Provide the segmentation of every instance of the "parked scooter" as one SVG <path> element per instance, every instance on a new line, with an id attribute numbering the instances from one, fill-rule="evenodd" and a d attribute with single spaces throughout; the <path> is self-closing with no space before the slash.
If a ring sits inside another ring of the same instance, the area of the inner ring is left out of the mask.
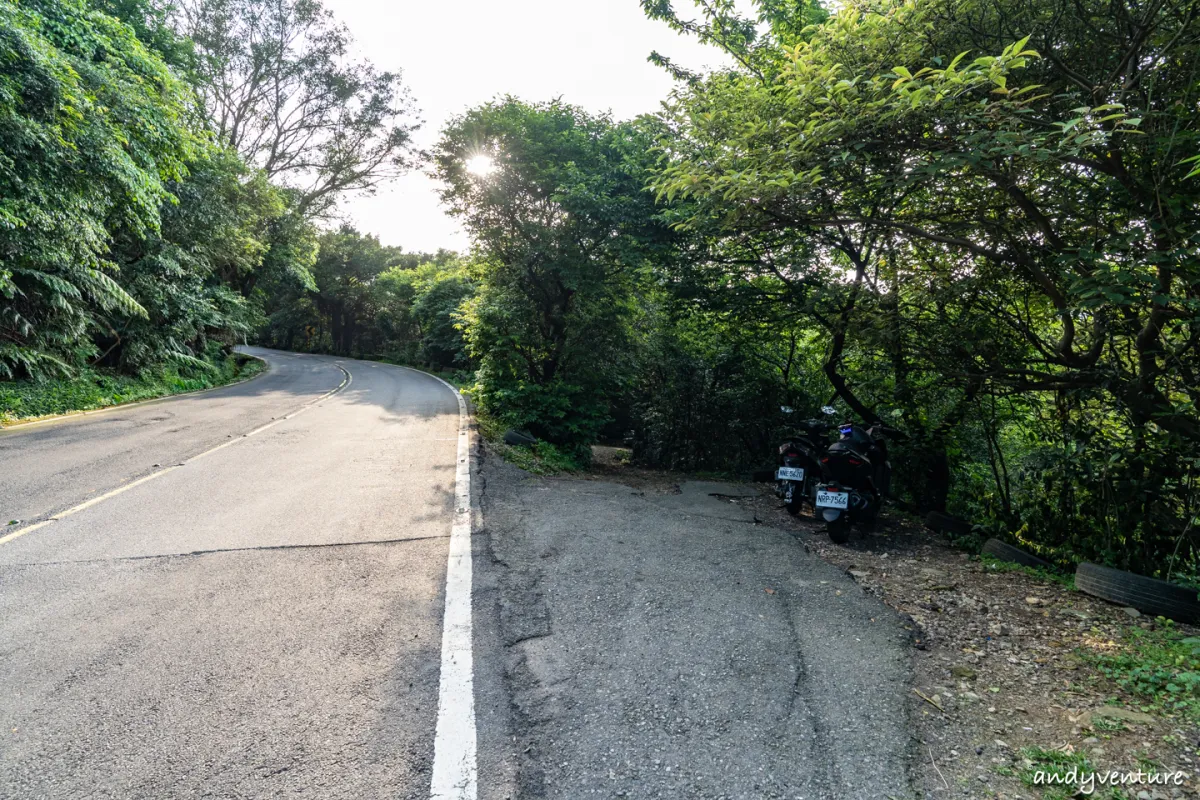
<path id="1" fill-rule="evenodd" d="M 886 436 L 888 430 L 879 424 L 867 429 L 848 423 L 839 426 L 839 440 L 833 443 L 820 458 L 824 480 L 815 488 L 814 509 L 825 521 L 828 534 L 835 543 L 842 544 L 849 540 L 851 523 L 868 527 L 873 524 L 890 488 L 891 467 L 888 460 Z"/>
<path id="2" fill-rule="evenodd" d="M 797 431 L 780 445 L 778 465 L 776 472 L 776 494 L 783 500 L 788 513 L 798 515 L 806 502 L 812 508 L 815 501 L 816 489 L 821 480 L 822 474 L 820 459 L 827 446 L 827 433 L 831 426 L 830 421 L 823 419 L 809 419 L 800 423 Z M 837 412 L 832 407 L 826 406 L 822 411 L 828 416 Z M 793 413 L 792 409 L 785 406 L 780 409 L 787 414 Z"/>

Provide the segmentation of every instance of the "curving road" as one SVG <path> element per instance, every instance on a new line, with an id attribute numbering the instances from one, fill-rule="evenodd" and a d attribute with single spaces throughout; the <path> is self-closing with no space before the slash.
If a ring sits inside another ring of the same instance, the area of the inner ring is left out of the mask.
<path id="1" fill-rule="evenodd" d="M 385 365 L 249 349 L 271 363 L 267 375 L 223 390 L 0 433 L 0 516 L 22 523 L 0 529 L 0 536 L 61 516 L 0 546 L 0 797 L 272 797 L 296 794 L 321 798 L 428 797 L 435 725 L 448 540 L 452 519 L 459 413 L 454 393 L 428 375 Z M 97 498 L 104 498 L 67 516 L 61 513 Z"/>
<path id="2" fill-rule="evenodd" d="M 686 481 L 676 490 L 533 476 L 491 459 L 480 461 L 470 478 L 475 500 L 457 499 L 460 427 L 458 400 L 445 385 L 422 373 L 368 362 L 252 350 L 271 363 L 266 376 L 218 391 L 0 432 L 0 517 L 22 521 L 0 529 L 0 798 L 394 798 L 476 800 L 615 798 L 871 800 L 912 796 L 908 693 L 910 644 L 900 619 L 840 571 L 808 552 L 799 532 L 762 527 L 749 507 L 732 502 L 753 488 Z M 460 508 L 483 511 L 474 538 Z"/>

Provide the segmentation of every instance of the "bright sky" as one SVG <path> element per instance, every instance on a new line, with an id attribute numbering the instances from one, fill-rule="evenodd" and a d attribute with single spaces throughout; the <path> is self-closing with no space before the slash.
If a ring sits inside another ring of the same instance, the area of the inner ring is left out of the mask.
<path id="1" fill-rule="evenodd" d="M 452 0 L 444 2 L 389 2 L 385 0 L 326 0 L 326 4 L 352 31 L 360 54 L 382 69 L 401 70 L 425 121 L 416 139 L 417 147 L 430 148 L 446 120 L 470 107 L 509 93 L 533 102 L 558 97 L 594 112 L 611 111 L 620 120 L 656 110 L 674 84 L 663 70 L 645 61 L 652 49 L 693 70 L 725 64 L 723 55 L 644 17 L 638 0 Z M 402 246 L 405 250 L 431 252 L 440 247 L 465 250 L 470 241 L 455 221 L 441 212 L 435 180 L 422 173 L 412 173 L 382 188 L 373 196 L 349 198 L 342 209 L 359 230 L 378 235 L 384 244 Z M 678 0 L 676 6 L 682 16 L 690 16 L 691 3 Z"/>

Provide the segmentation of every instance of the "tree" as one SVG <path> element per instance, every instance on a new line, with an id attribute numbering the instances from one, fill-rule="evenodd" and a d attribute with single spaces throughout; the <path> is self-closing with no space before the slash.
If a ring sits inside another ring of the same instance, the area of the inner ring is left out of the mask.
<path id="1" fill-rule="evenodd" d="M 663 148 L 667 163 L 654 182 L 678 224 L 706 236 L 710 255 L 696 266 L 710 288 L 735 278 L 745 295 L 790 305 L 824 327 L 825 374 L 840 400 L 866 420 L 900 414 L 928 450 L 946 453 L 952 434 L 996 400 L 1008 407 L 993 420 L 1034 419 L 1048 406 L 1056 408 L 1057 430 L 1045 443 L 1086 452 L 1117 434 L 1127 448 L 1104 477 L 1157 500 L 1119 518 L 1121 536 L 1145 545 L 1144 558 L 1165 545 L 1191 505 L 1182 473 L 1200 448 L 1196 400 L 1198 184 L 1191 173 L 1198 135 L 1200 25 L 1194 3 L 958 2 L 851 2 L 825 23 L 809 27 L 803 14 L 772 16 L 741 69 L 694 81 L 679 91 Z M 1107 519 L 1082 522 L 1084 485 L 1074 478 L 1056 518 L 1112 530 L 1113 505 L 1105 502 Z M 710 28 L 743 31 L 727 4 L 715 4 Z M 1002 440 L 991 421 L 976 432 L 987 439 L 998 484 L 1005 483 L 995 455 Z M 1172 469 L 1151 469 L 1169 451 Z M 1100 540 L 1088 534 L 1074 541 L 1090 548 Z"/>
<path id="2" fill-rule="evenodd" d="M 317 310 L 328 319 L 332 350 L 335 354 L 350 355 L 357 341 L 364 320 L 370 318 L 369 305 L 372 300 L 371 285 L 376 277 L 395 262 L 400 249 L 381 246 L 377 237 L 362 235 L 349 226 L 343 226 L 338 230 L 325 233 L 320 238 L 320 248 L 313 272 L 317 287 L 315 300 Z"/>
<path id="3" fill-rule="evenodd" d="M 196 142 L 184 124 L 188 94 L 157 55 L 147 50 L 126 25 L 75 0 L 35 0 L 18 5 L 0 0 L 0 304 L 0 378 L 61 372 L 96 351 L 90 337 L 96 310 L 141 317 L 147 312 L 115 279 L 119 269 L 109 256 L 110 232 L 118 227 L 144 236 L 159 228 L 159 207 L 169 199 L 167 182 L 181 178 Z"/>
<path id="4" fill-rule="evenodd" d="M 377 237 L 362 234 L 346 224 L 338 229 L 322 233 L 316 240 L 317 250 L 311 271 L 295 275 L 275 274 L 268 280 L 269 320 L 262 333 L 266 342 L 291 349 L 382 357 L 405 363 L 430 363 L 444 367 L 461 366 L 461 332 L 454 328 L 457 305 L 471 290 L 453 253 L 444 250 L 436 254 L 406 253 L 399 248 L 381 246 Z"/>
<path id="5" fill-rule="evenodd" d="M 194 65 L 194 51 L 192 42 L 177 30 L 172 19 L 178 8 L 173 0 L 90 0 L 89 5 L 94 9 L 123 22 L 131 27 L 135 36 L 146 47 L 157 55 L 178 74 L 189 75 Z"/>
<path id="6" fill-rule="evenodd" d="M 467 337 L 472 354 L 479 360 L 480 402 L 510 424 L 520 426 L 583 459 L 609 414 L 610 404 L 630 366 L 626 344 L 632 286 L 653 258 L 671 247 L 669 232 L 656 222 L 652 198 L 644 190 L 644 166 L 639 161 L 653 138 L 639 124 L 617 124 L 559 101 L 533 105 L 510 98 L 470 110 L 447 127 L 435 155 L 438 176 L 447 184 L 442 199 L 474 236 L 479 252 L 470 272 L 479 292 L 466 307 Z"/>
<path id="7" fill-rule="evenodd" d="M 475 287 L 463 270 L 447 270 L 430 263 L 433 274 L 426 277 L 412 305 L 412 315 L 417 322 L 420 333 L 420 358 L 430 365 L 441 368 L 466 368 L 470 362 L 459 316 L 460 307 L 474 295 Z"/>
<path id="8" fill-rule="evenodd" d="M 416 128 L 411 101 L 398 74 L 376 70 L 370 63 L 349 60 L 350 35 L 317 0 L 195 0 L 183 7 L 183 28 L 196 47 L 196 87 L 218 137 L 272 178 L 297 189 L 296 210 L 303 218 L 328 216 L 339 198 L 348 192 L 369 190 L 411 165 L 411 135 Z"/>
<path id="9" fill-rule="evenodd" d="M 188 178 L 167 185 L 176 201 L 164 205 L 160 230 L 144 233 L 120 229 L 115 231 L 111 251 L 113 260 L 120 265 L 120 282 L 146 311 L 145 317 L 97 312 L 97 340 L 104 353 L 99 363 L 132 371 L 173 360 L 195 363 L 212 339 L 229 348 L 251 334 L 257 326 L 258 310 L 238 289 L 260 273 L 275 241 L 275 227 L 287 213 L 284 193 L 269 184 L 262 172 L 247 167 L 233 151 L 211 145 L 200 149 L 188 164 Z"/>

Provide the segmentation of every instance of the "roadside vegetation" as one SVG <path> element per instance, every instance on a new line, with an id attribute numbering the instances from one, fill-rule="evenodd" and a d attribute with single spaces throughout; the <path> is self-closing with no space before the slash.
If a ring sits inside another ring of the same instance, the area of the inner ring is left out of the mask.
<path id="1" fill-rule="evenodd" d="M 408 166 L 412 108 L 398 77 L 351 59 L 349 35 L 317 1 L 191 0 L 175 4 L 147 0 L 0 0 L 0 349 L 0 393 L 7 413 L 35 414 L 213 384 L 228 376 L 232 345 L 255 336 L 273 309 L 270 298 L 313 285 L 320 227 L 346 191 L 364 191 Z"/>
<path id="2" fill-rule="evenodd" d="M 1160 619 L 1153 630 L 1131 627 L 1127 629 L 1118 647 L 1090 652 L 1088 658 L 1101 674 L 1111 679 L 1120 687 L 1143 702 L 1148 708 L 1167 713 L 1175 713 L 1190 717 L 1193 722 L 1200 723 L 1200 637 L 1186 635 L 1178 631 L 1171 621 Z"/>
<path id="3" fill-rule="evenodd" d="M 409 253 L 335 222 L 337 203 L 423 161 L 409 144 L 416 116 L 400 78 L 354 59 L 348 33 L 314 0 L 186 0 L 167 6 L 148 0 L 0 0 L 0 381 L 26 383 L 80 377 L 95 368 L 151 377 L 204 366 L 212 343 L 226 351 L 243 336 L 274 347 L 382 359 L 455 375 L 497 431 L 524 430 L 539 444 L 514 458 L 571 468 L 587 465 L 594 444 L 632 439 L 633 460 L 644 466 L 725 473 L 767 468 L 787 424 L 832 403 L 844 418 L 883 423 L 902 432 L 891 448 L 895 503 L 910 513 L 944 509 L 1061 564 L 1084 559 L 1160 576 L 1197 574 L 1196 476 L 1200 454 L 1200 160 L 1200 21 L 1185 0 L 1142 5 L 1072 0 L 754 3 L 755 16 L 741 17 L 730 1 L 678 4 L 642 0 L 646 15 L 727 51 L 736 67 L 693 75 L 662 53 L 651 58 L 679 81 L 660 112 L 625 121 L 558 101 L 497 98 L 451 119 L 429 156 L 447 206 L 474 238 L 470 253 Z"/>
<path id="4" fill-rule="evenodd" d="M 740 66 L 708 75 L 691 75 L 660 54 L 655 59 L 681 80 L 661 114 L 620 122 L 557 101 L 539 104 L 504 97 L 466 112 L 447 127 L 434 157 L 447 206 L 473 233 L 473 295 L 459 310 L 482 409 L 584 463 L 594 442 L 633 434 L 635 460 L 656 467 L 745 472 L 770 465 L 790 405 L 803 418 L 831 401 L 845 417 L 899 428 L 893 452 L 893 495 L 909 511 L 948 510 L 976 522 L 978 533 L 1021 542 L 1059 564 L 1090 560 L 1161 576 L 1195 571 L 1196 464 L 1200 451 L 1197 375 L 1198 122 L 1200 26 L 1186 2 L 1133 6 L 1041 0 L 1037 2 L 842 4 L 836 13 L 818 4 L 757 3 L 758 18 L 740 18 L 729 3 L 702 4 L 693 15 L 647 0 L 647 14 L 725 49 Z"/>
<path id="5" fill-rule="evenodd" d="M 202 369 L 187 365 L 171 365 L 139 375 L 128 375 L 117 371 L 86 368 L 78 369 L 70 377 L 50 378 L 39 381 L 28 380 L 0 383 L 0 425 L 77 411 L 93 410 L 176 394 L 198 391 L 248 379 L 260 373 L 266 367 L 260 359 L 233 354 L 214 361 L 214 367 Z"/>

